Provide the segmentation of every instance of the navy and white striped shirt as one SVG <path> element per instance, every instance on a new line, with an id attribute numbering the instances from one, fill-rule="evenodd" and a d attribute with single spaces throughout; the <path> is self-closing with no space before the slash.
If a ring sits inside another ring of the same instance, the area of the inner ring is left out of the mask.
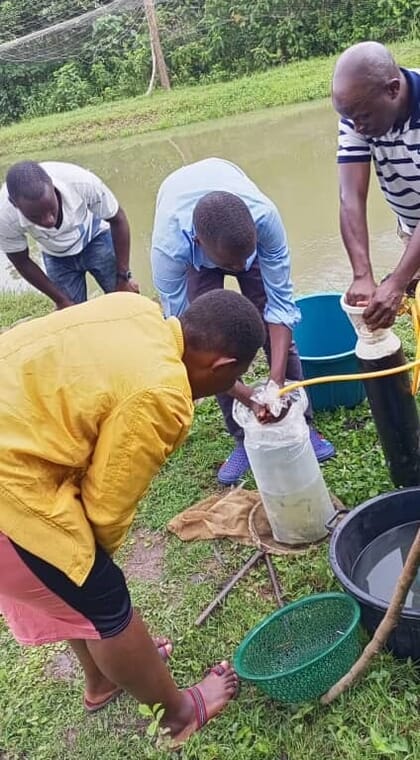
<path id="1" fill-rule="evenodd" d="M 401 68 L 409 86 L 410 100 L 410 116 L 403 124 L 395 125 L 385 134 L 379 137 L 369 137 L 357 133 L 352 120 L 341 118 L 339 124 L 339 142 L 337 156 L 338 164 L 349 163 L 368 162 L 373 158 L 376 172 L 381 188 L 392 209 L 398 216 L 402 229 L 411 235 L 420 219 L 420 71 Z"/>

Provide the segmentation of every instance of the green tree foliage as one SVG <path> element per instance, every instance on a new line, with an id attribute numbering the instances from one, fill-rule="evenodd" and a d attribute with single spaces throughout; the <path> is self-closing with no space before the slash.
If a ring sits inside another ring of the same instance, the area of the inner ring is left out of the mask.
<path id="1" fill-rule="evenodd" d="M 350 44 L 365 39 L 375 39 L 386 43 L 397 39 L 420 36 L 420 0 L 161 0 L 156 3 L 164 52 L 173 85 L 188 84 L 228 79 L 291 61 L 338 52 Z M 119 15 L 98 17 L 91 33 L 73 56 L 65 56 L 60 62 L 15 64 L 0 63 L 0 125 L 35 115 L 73 109 L 86 104 L 144 92 L 150 76 L 151 59 L 147 26 L 143 15 L 128 12 Z M 4 0 L 0 5 L 0 43 L 107 4 L 109 0 Z"/>

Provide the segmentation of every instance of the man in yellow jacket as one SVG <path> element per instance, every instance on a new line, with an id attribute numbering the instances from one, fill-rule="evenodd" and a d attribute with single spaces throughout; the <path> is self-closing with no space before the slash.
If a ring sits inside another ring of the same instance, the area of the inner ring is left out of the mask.
<path id="1" fill-rule="evenodd" d="M 86 681 L 84 703 L 88 712 L 95 712 L 126 690 L 141 703 L 164 705 L 166 724 L 175 740 L 182 741 L 222 709 L 235 692 L 237 678 L 227 661 L 218 665 L 198 685 L 179 691 L 162 662 L 170 647 L 163 641 L 152 641 L 140 616 L 133 610 L 123 574 L 111 557 L 122 543 L 133 520 L 137 504 L 165 459 L 183 442 L 193 418 L 193 399 L 227 390 L 246 369 L 265 339 L 264 326 L 256 309 L 246 298 L 230 291 L 213 291 L 197 299 L 181 318 L 163 319 L 157 304 L 137 295 L 114 293 L 21 325 L 0 336 L 0 502 L 0 608 L 18 642 L 34 645 L 68 639 L 84 670 Z"/>

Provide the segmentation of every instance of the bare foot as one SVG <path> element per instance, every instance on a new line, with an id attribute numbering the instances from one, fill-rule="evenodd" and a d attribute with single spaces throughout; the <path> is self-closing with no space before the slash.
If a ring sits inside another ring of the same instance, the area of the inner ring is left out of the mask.
<path id="1" fill-rule="evenodd" d="M 214 667 L 204 679 L 196 685 L 183 691 L 184 700 L 183 713 L 178 720 L 169 720 L 166 724 L 170 731 L 172 738 L 171 746 L 176 747 L 186 741 L 190 736 L 223 710 L 226 705 L 235 695 L 238 685 L 238 678 L 232 667 L 226 660 Z"/>
<path id="2" fill-rule="evenodd" d="M 173 643 L 168 638 L 164 637 L 153 637 L 153 641 L 155 645 L 158 649 L 160 655 L 164 662 L 168 660 L 171 655 L 173 651 Z"/>

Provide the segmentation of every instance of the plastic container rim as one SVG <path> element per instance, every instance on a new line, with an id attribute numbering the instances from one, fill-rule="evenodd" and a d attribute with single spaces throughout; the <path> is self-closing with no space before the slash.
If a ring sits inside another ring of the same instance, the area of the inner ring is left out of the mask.
<path id="1" fill-rule="evenodd" d="M 234 666 L 240 677 L 257 682 L 265 682 L 287 677 L 304 669 L 320 660 L 333 651 L 349 637 L 360 622 L 361 611 L 358 603 L 353 597 L 348 594 L 339 592 L 325 592 L 323 593 L 310 595 L 287 605 L 271 614 L 262 621 L 253 629 L 248 634 L 239 646 L 234 655 Z M 290 610 L 308 604 L 312 604 L 325 599 L 335 599 L 341 601 L 345 601 L 353 610 L 353 619 L 342 638 L 335 642 L 318 655 L 310 660 L 289 670 L 269 675 L 244 675 L 244 671 L 237 663 L 245 648 L 259 632 L 273 620 L 277 618 L 286 616 Z"/>
<path id="2" fill-rule="evenodd" d="M 353 596 L 364 605 L 385 613 L 389 607 L 389 603 L 369 594 L 358 587 L 346 574 L 339 564 L 336 558 L 336 546 L 342 532 L 353 517 L 373 505 L 377 503 L 378 499 L 407 492 L 414 492 L 420 494 L 420 486 L 414 486 L 401 489 L 395 489 L 379 496 L 373 497 L 350 511 L 340 522 L 334 530 L 330 540 L 329 553 L 329 560 L 336 578 L 345 589 L 348 594 Z M 404 606 L 400 616 L 406 619 L 420 620 L 420 612 Z"/>
<path id="3" fill-rule="evenodd" d="M 335 361 L 345 359 L 355 355 L 355 348 L 348 351 L 335 354 L 330 354 L 322 356 L 316 356 L 304 355 L 299 352 L 300 360 L 304 361 L 331 363 Z M 343 293 L 333 292 L 320 292 L 301 296 L 295 299 L 297 306 L 303 301 L 306 301 L 321 297 L 332 297 L 341 299 Z M 355 332 L 355 337 L 357 341 L 357 336 Z"/>

